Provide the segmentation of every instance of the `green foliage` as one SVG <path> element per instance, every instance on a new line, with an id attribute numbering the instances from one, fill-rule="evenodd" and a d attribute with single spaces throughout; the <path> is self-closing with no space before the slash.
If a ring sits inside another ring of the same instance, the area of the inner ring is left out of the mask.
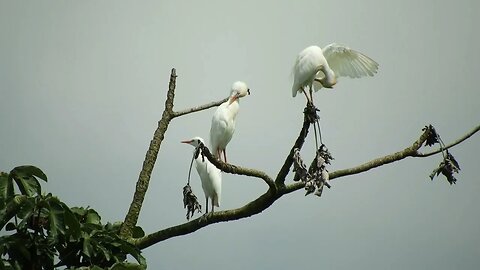
<path id="1" fill-rule="evenodd" d="M 93 209 L 80 207 L 71 208 L 50 193 L 42 194 L 39 179 L 47 181 L 46 175 L 39 169 L 33 166 L 22 166 L 14 168 L 10 173 L 0 172 L 0 228 L 11 234 L 0 237 L 0 269 L 52 269 L 59 267 L 70 269 L 146 269 L 146 262 L 139 249 L 123 239 L 119 237 L 121 222 L 102 224 L 100 215 Z M 145 234 L 139 226 L 134 229 L 134 237 L 140 237 Z M 127 262 L 127 255 L 131 255 L 138 263 Z M 21 194 L 15 193 L 15 186 Z"/>

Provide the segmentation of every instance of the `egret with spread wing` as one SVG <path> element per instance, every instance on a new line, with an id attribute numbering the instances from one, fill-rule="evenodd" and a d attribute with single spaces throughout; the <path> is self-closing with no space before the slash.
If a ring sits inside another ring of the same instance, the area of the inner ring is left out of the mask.
<path id="1" fill-rule="evenodd" d="M 333 43 L 323 48 L 316 46 L 310 46 L 306 48 L 298 54 L 293 70 L 294 78 L 294 82 L 292 88 L 292 94 L 294 98 L 298 92 L 303 92 L 309 101 L 313 103 L 313 98 L 312 94 L 313 90 L 317 91 L 323 87 L 328 88 L 332 88 L 337 82 L 337 77 L 345 77 L 358 78 L 366 76 L 372 76 L 378 71 L 378 64 L 369 57 L 348 47 Z M 310 97 L 306 94 L 305 87 L 309 88 Z"/>

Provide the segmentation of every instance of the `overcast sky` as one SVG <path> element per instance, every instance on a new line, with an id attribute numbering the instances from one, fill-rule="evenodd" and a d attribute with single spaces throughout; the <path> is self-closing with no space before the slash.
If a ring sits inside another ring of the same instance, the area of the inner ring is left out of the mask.
<path id="1" fill-rule="evenodd" d="M 33 164 L 44 170 L 50 179 L 43 189 L 54 194 L 71 206 L 91 206 L 100 212 L 103 222 L 124 221 L 147 148 L 162 112 L 171 67 L 176 67 L 178 75 L 175 108 L 182 109 L 227 97 L 233 81 L 244 80 L 253 94 L 242 99 L 235 135 L 228 147 L 229 161 L 235 164 L 261 169 L 274 176 L 282 164 L 301 127 L 304 96 L 291 97 L 291 70 L 297 53 L 311 44 L 324 46 L 332 42 L 343 43 L 368 55 L 380 64 L 379 73 L 374 78 L 340 79 L 335 90 L 319 92 L 315 97 L 321 112 L 322 135 L 335 159 L 329 171 L 350 167 L 409 146 L 420 134 L 423 126 L 432 123 L 447 144 L 480 123 L 480 96 L 477 81 L 480 69 L 479 1 L 381 1 L 367 0 L 305 1 L 119 1 L 0 1 L 0 170 L 7 171 L 18 165 Z M 187 236 L 173 238 L 146 249 L 145 254 L 150 269 L 477 269 L 480 264 L 480 182 L 478 177 L 480 138 L 476 135 L 451 151 L 462 167 L 456 186 L 450 186 L 443 177 L 430 181 L 428 176 L 441 160 L 440 156 L 423 159 L 409 159 L 353 176 L 336 179 L 322 197 L 307 196 L 300 191 L 283 198 L 261 214 L 239 221 L 211 225 Z M 207 138 L 214 108 L 174 120 L 166 133 L 138 223 L 149 233 L 185 222 L 182 193 L 193 148 L 178 142 L 196 136 Z M 262 180 L 224 174 L 221 210 L 239 207 L 267 190 Z M 314 141 L 310 133 L 302 154 L 307 161 L 313 157 Z M 199 179 L 194 173 L 193 188 L 198 197 L 203 198 Z"/>

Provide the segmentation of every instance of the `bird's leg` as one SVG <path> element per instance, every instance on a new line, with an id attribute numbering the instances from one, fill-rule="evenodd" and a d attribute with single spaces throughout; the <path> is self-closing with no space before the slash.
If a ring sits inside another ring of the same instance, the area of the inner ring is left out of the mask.
<path id="1" fill-rule="evenodd" d="M 316 112 L 317 109 L 316 108 L 313 102 L 313 90 L 312 88 L 313 82 L 309 87 L 310 101 L 314 111 L 315 122 L 312 121 L 313 126 L 314 125 L 315 141 L 316 147 L 316 151 L 319 147 L 318 146 L 317 131 L 317 127 L 315 124 L 318 124 L 318 118 Z M 319 125 L 318 126 L 318 133 L 321 134 Z M 307 95 L 304 90 L 305 95 L 307 96 Z M 321 135 L 320 136 L 320 142 L 321 140 Z"/>
<path id="2" fill-rule="evenodd" d="M 313 98 L 313 91 L 312 87 L 313 83 L 311 84 L 310 84 L 309 88 L 310 100 L 312 104 L 313 105 L 314 105 Z"/>
<path id="3" fill-rule="evenodd" d="M 302 88 L 302 92 L 303 92 L 307 100 L 307 104 L 310 103 L 312 103 L 313 104 L 310 98 L 307 94 L 305 90 Z"/>
<path id="4" fill-rule="evenodd" d="M 226 147 L 223 151 L 224 161 L 226 163 L 227 163 L 226 154 Z"/>
<path id="5" fill-rule="evenodd" d="M 211 201 L 212 205 L 212 211 L 211 211 L 213 214 L 214 210 L 214 200 L 212 197 Z"/>
<path id="6" fill-rule="evenodd" d="M 206 213 L 205 214 L 209 213 L 208 212 L 208 197 L 206 197 Z"/>

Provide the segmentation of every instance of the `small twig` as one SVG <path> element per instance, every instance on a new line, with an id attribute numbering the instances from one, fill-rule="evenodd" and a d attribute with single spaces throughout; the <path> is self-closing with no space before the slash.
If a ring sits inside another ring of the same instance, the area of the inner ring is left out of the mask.
<path id="1" fill-rule="evenodd" d="M 479 125 L 463 136 L 450 144 L 433 151 L 425 153 L 422 153 L 418 152 L 413 155 L 415 157 L 426 157 L 437 154 L 441 152 L 459 144 L 467 139 L 473 135 L 480 130 L 480 125 Z"/>
<path id="2" fill-rule="evenodd" d="M 223 103 L 228 100 L 228 98 L 224 98 L 224 99 L 217 101 L 209 103 L 195 107 L 189 108 L 184 110 L 173 112 L 173 118 L 179 117 L 184 115 L 200 111 L 204 110 L 221 105 Z"/>

